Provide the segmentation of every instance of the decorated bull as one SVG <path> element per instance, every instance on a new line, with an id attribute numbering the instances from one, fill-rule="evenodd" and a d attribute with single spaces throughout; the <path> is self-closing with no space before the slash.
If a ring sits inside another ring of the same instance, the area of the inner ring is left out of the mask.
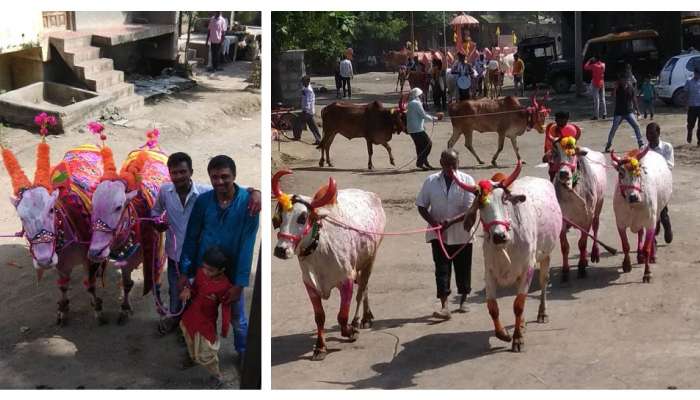
<path id="1" fill-rule="evenodd" d="M 652 276 L 649 264 L 655 262 L 655 229 L 660 216 L 661 210 L 669 204 L 672 192 L 672 175 L 663 156 L 646 148 L 641 151 L 634 150 L 621 157 L 617 156 L 614 151 L 610 152 L 613 165 L 618 170 L 618 181 L 613 200 L 613 205 L 616 223 L 625 256 L 622 267 L 624 272 L 631 272 L 631 266 L 629 252 L 630 248 L 626 232 L 627 228 L 638 234 L 637 253 L 637 262 L 645 264 L 643 283 L 650 283 Z"/>
<path id="2" fill-rule="evenodd" d="M 27 178 L 13 152 L 6 148 L 2 148 L 3 162 L 10 176 L 14 195 L 10 200 L 16 209 L 22 224 L 22 235 L 27 239 L 35 271 L 39 281 L 46 270 L 55 268 L 58 275 L 57 284 L 61 293 L 58 303 L 57 322 L 60 326 L 66 322 L 69 309 L 68 291 L 73 267 L 78 264 L 83 264 L 86 272 L 84 284 L 90 296 L 96 319 L 100 323 L 106 323 L 102 310 L 102 301 L 96 294 L 96 277 L 105 263 L 91 262 L 87 259 L 88 244 L 90 237 L 90 213 L 92 192 L 102 172 L 102 165 L 97 148 L 93 146 L 82 146 L 68 151 L 61 162 L 51 170 L 50 165 L 50 148 L 43 138 L 37 147 L 37 164 L 33 183 Z"/>
<path id="3" fill-rule="evenodd" d="M 340 309 L 337 317 L 342 336 L 352 341 L 356 340 L 359 334 L 358 316 L 360 304 L 363 304 L 362 328 L 370 328 L 373 318 L 368 299 L 367 288 L 375 258 L 383 237 L 368 232 L 383 232 L 385 227 L 385 215 L 380 199 L 376 194 L 355 189 L 337 190 L 336 183 L 331 177 L 327 186 L 323 187 L 311 198 L 305 196 L 285 194 L 280 188 L 280 178 L 292 172 L 284 170 L 276 173 L 272 179 L 272 191 L 278 203 L 273 220 L 274 227 L 279 229 L 274 255 L 284 260 L 297 255 L 301 269 L 303 282 L 313 306 L 317 328 L 317 338 L 312 360 L 323 360 L 327 352 L 324 334 L 325 315 L 321 299 L 327 300 L 333 288 L 339 288 L 341 300 Z M 353 282 L 358 284 L 355 314 L 349 325 L 348 320 L 353 291 Z M 349 226 L 365 231 L 364 233 L 349 228 Z"/>
<path id="4" fill-rule="evenodd" d="M 332 167 L 329 151 L 335 136 L 339 133 L 348 139 L 365 138 L 369 157 L 368 168 L 373 169 L 372 159 L 373 145 L 382 145 L 388 152 L 391 165 L 395 165 L 391 149 L 388 143 L 392 138 L 392 134 L 406 131 L 405 124 L 403 118 L 406 108 L 405 102 L 400 103 L 398 108 L 385 108 L 379 101 L 374 101 L 368 104 L 357 104 L 342 102 L 334 102 L 323 108 L 321 113 L 322 117 L 323 137 L 318 147 L 321 151 L 321 157 L 319 163 L 320 168 L 324 166 L 324 153 L 327 166 Z"/>
<path id="5" fill-rule="evenodd" d="M 476 195 L 476 200 L 465 214 L 465 229 L 471 229 L 479 212 L 484 232 L 483 249 L 485 273 L 487 307 L 494 324 L 496 338 L 508 342 L 512 341 L 512 351 L 519 352 L 524 348 L 523 329 L 524 325 L 523 314 L 526 299 L 536 264 L 540 266 L 539 277 L 541 292 L 537 322 L 544 323 L 548 321 L 546 310 L 546 290 L 549 279 L 550 255 L 555 247 L 557 238 L 561 230 L 562 216 L 553 186 L 548 180 L 532 177 L 526 177 L 516 180 L 521 170 L 521 163 L 518 163 L 514 172 L 504 179 L 482 180 L 476 185 L 469 185 L 454 177 L 455 182 L 463 189 Z M 512 338 L 501 324 L 496 296 L 498 287 L 513 287 L 517 287 L 517 295 L 514 302 L 515 324 Z"/>
<path id="6" fill-rule="evenodd" d="M 134 284 L 130 274 L 142 263 L 144 279 L 143 295 L 148 294 L 154 285 L 158 285 L 164 262 L 164 243 L 162 235 L 155 228 L 155 224 L 148 220 L 160 187 L 170 179 L 166 165 L 167 157 L 157 146 L 158 130 L 148 132 L 150 142 L 139 150 L 132 151 L 122 165 L 121 171 L 117 175 L 115 163 L 111 149 L 103 143 L 101 150 L 104 166 L 104 173 L 93 195 L 93 211 L 91 221 L 93 231 L 88 254 L 93 262 L 104 262 L 111 258 L 122 271 L 123 298 L 118 323 L 125 323 L 132 311 L 129 301 L 129 294 Z"/>
<path id="7" fill-rule="evenodd" d="M 554 187 L 563 216 L 567 219 L 588 232 L 592 230 L 593 238 L 593 243 L 590 256 L 592 262 L 597 263 L 600 259 L 600 252 L 597 241 L 600 214 L 602 210 L 607 182 L 605 157 L 602 153 L 578 147 L 576 138 L 569 136 L 555 138 L 548 134 L 548 139 L 552 144 L 551 156 L 549 160 L 550 171 L 554 171 Z M 568 281 L 569 267 L 568 255 L 569 251 L 569 244 L 566 234 L 571 225 L 565 222 L 560 235 L 560 241 L 563 261 L 562 274 L 561 278 L 563 282 Z M 588 263 L 587 250 L 588 235 L 582 231 L 578 244 L 579 249 L 578 276 L 585 277 Z"/>
<path id="8" fill-rule="evenodd" d="M 473 132 L 498 132 L 498 149 L 491 161 L 492 165 L 496 166 L 496 160 L 503 149 L 505 138 L 509 138 L 518 160 L 521 160 L 517 143 L 517 137 L 532 129 L 536 129 L 540 133 L 544 133 L 544 124 L 550 110 L 544 105 L 543 100 L 538 101 L 535 96 L 531 96 L 531 106 L 526 107 L 522 106 L 516 97 L 510 96 L 495 100 L 489 99 L 471 100 L 449 103 L 448 109 L 453 129 L 452 135 L 448 142 L 448 148 L 453 147 L 461 135 L 465 135 L 465 145 L 475 158 L 479 164 L 484 164 L 475 151 L 472 145 Z"/>

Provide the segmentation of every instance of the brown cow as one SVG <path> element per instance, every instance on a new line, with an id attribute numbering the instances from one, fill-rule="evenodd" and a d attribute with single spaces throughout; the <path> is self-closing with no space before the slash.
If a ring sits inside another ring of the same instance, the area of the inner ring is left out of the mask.
<path id="1" fill-rule="evenodd" d="M 449 104 L 448 109 L 453 129 L 453 133 L 448 142 L 448 147 L 452 148 L 462 133 L 465 137 L 465 145 L 477 160 L 479 164 L 484 164 L 472 147 L 472 137 L 473 131 L 482 132 L 498 132 L 498 149 L 492 159 L 492 165 L 496 166 L 496 160 L 503 148 L 506 136 L 510 139 L 518 160 L 521 160 L 517 144 L 517 137 L 521 135 L 527 130 L 534 128 L 540 133 L 544 133 L 544 123 L 549 111 L 543 104 L 538 103 L 534 96 L 531 99 L 532 107 L 522 107 L 517 98 L 512 96 L 499 99 L 466 100 Z"/>
<path id="2" fill-rule="evenodd" d="M 365 138 L 367 142 L 367 147 L 369 159 L 368 168 L 373 169 L 372 158 L 373 150 L 372 145 L 382 145 L 388 152 L 391 165 L 395 165 L 391 149 L 388 143 L 391 139 L 393 133 L 399 133 L 406 130 L 402 118 L 403 108 L 385 108 L 378 100 L 367 104 L 358 104 L 343 102 L 334 102 L 324 108 L 321 113 L 322 119 L 323 136 L 320 144 L 317 148 L 321 149 L 321 158 L 319 162 L 321 168 L 324 164 L 324 151 L 326 164 L 332 168 L 330 159 L 329 150 L 336 134 L 340 134 L 348 139 L 359 138 Z"/>
<path id="3" fill-rule="evenodd" d="M 429 72 L 415 71 L 408 71 L 408 81 L 411 88 L 412 89 L 417 87 L 421 89 L 423 93 L 421 96 L 421 101 L 425 107 L 427 104 L 427 100 L 431 81 L 432 77 Z"/>

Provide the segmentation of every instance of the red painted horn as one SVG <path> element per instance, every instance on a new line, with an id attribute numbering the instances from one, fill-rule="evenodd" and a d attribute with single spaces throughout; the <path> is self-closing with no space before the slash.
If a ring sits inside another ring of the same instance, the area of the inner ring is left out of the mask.
<path id="1" fill-rule="evenodd" d="M 322 207 L 330 203 L 335 197 L 337 193 L 336 181 L 330 176 L 326 192 L 321 198 L 316 199 L 312 201 L 310 205 L 312 209 Z"/>
<path id="2" fill-rule="evenodd" d="M 521 171 L 522 165 L 522 163 L 519 159 L 514 170 L 505 180 L 504 179 L 500 186 L 503 188 L 507 188 L 516 180 L 519 175 Z"/>
<path id="3" fill-rule="evenodd" d="M 464 190 L 469 192 L 475 194 L 478 192 L 478 186 L 476 185 L 470 185 L 461 181 L 456 174 L 454 170 L 450 170 L 451 175 L 454 182 Z"/>
<path id="4" fill-rule="evenodd" d="M 646 155 L 650 148 L 647 145 L 642 151 L 638 152 L 635 158 L 639 161 Z"/>
<path id="5" fill-rule="evenodd" d="M 614 150 L 611 150 L 610 157 L 611 155 L 611 160 L 616 164 L 620 164 L 620 163 L 622 160 L 615 154 Z"/>
<path id="6" fill-rule="evenodd" d="M 280 185 L 280 181 L 281 177 L 287 175 L 292 174 L 292 171 L 288 170 L 280 170 L 273 176 L 271 186 L 273 195 L 277 198 L 278 198 L 284 194 L 281 190 Z"/>

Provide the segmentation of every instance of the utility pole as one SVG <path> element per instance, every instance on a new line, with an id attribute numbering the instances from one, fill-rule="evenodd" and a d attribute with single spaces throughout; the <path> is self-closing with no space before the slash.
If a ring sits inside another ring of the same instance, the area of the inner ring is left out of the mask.
<path id="1" fill-rule="evenodd" d="M 415 43 L 414 28 L 414 24 L 413 11 L 410 12 L 411 20 L 411 39 L 412 51 L 416 51 L 417 49 Z"/>
<path id="2" fill-rule="evenodd" d="M 581 44 L 582 40 L 581 29 L 581 11 L 575 11 L 574 14 L 574 49 L 575 78 L 576 88 L 576 93 L 577 97 L 583 97 L 583 73 L 582 69 L 583 65 Z"/>

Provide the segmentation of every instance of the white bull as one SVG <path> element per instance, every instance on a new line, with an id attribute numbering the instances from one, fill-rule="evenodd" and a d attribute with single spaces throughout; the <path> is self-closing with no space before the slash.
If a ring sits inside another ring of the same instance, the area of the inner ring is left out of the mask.
<path id="1" fill-rule="evenodd" d="M 483 249 L 485 272 L 487 307 L 494 324 L 496 338 L 508 342 L 512 341 L 512 351 L 519 352 L 524 348 L 523 329 L 524 325 L 523 316 L 525 302 L 536 263 L 540 264 L 540 279 L 541 293 L 537 322 L 542 323 L 547 322 L 546 305 L 546 289 L 549 279 L 550 254 L 554 250 L 557 238 L 561 230 L 562 220 L 561 212 L 552 184 L 543 178 L 525 177 L 516 181 L 522 165 L 518 163 L 515 171 L 508 177 L 501 181 L 480 181 L 477 186 L 468 185 L 456 180 L 460 187 L 475 194 L 478 199 L 465 215 L 465 228 L 470 229 L 476 220 L 477 211 L 480 211 L 480 217 L 484 232 Z M 514 303 L 515 325 L 512 339 L 500 322 L 497 300 L 497 288 L 517 286 L 517 295 Z"/>
<path id="2" fill-rule="evenodd" d="M 279 179 L 291 171 L 279 171 L 273 177 L 272 190 L 278 201 L 278 207 L 273 221 L 275 228 L 279 228 L 278 239 L 273 255 L 285 260 L 297 255 L 301 269 L 303 281 L 314 309 L 317 332 L 317 339 L 312 360 L 323 360 L 327 352 L 324 336 L 325 315 L 321 300 L 327 300 L 333 288 L 339 288 L 341 300 L 340 310 L 337 316 L 342 335 L 352 341 L 356 340 L 359 334 L 358 325 L 359 306 L 363 304 L 362 328 L 370 327 L 373 319 L 368 300 L 367 287 L 377 252 L 382 240 L 382 235 L 362 233 L 347 227 L 351 227 L 368 232 L 384 232 L 386 218 L 380 199 L 376 194 L 355 189 L 349 189 L 337 191 L 335 181 L 331 178 L 328 185 L 317 192 L 313 199 L 299 195 L 287 195 L 281 191 Z M 348 320 L 353 291 L 353 282 L 358 284 L 354 317 L 350 325 Z M 323 220 L 329 216 L 335 221 Z M 333 221 L 348 225 L 344 227 Z"/>
<path id="3" fill-rule="evenodd" d="M 617 228 L 622 242 L 623 251 L 625 255 L 622 267 L 624 272 L 631 272 L 631 266 L 629 252 L 630 248 L 627 237 L 626 229 L 629 228 L 634 233 L 638 233 L 637 253 L 638 257 L 637 262 L 646 264 L 642 281 L 650 284 L 652 276 L 649 264 L 656 262 L 655 257 L 656 247 L 654 239 L 656 226 L 662 210 L 669 204 L 672 192 L 672 175 L 664 158 L 647 147 L 640 152 L 632 152 L 619 159 L 612 151 L 611 158 L 619 174 L 619 178 L 613 199 L 613 204 Z"/>
<path id="4" fill-rule="evenodd" d="M 576 141 L 573 137 L 561 138 L 555 138 L 548 136 L 552 143 L 552 156 L 549 162 L 554 174 L 554 187 L 564 217 L 588 232 L 592 229 L 593 241 L 590 257 L 592 262 L 597 263 L 600 259 L 600 253 L 597 241 L 600 214 L 602 210 L 607 182 L 605 156 L 601 153 L 585 148 L 576 147 Z M 563 261 L 561 281 L 568 282 L 569 264 L 568 258 L 569 252 L 569 245 L 566 233 L 570 225 L 565 222 L 560 237 L 560 242 Z M 588 236 L 582 231 L 578 243 L 579 250 L 578 273 L 579 278 L 585 277 L 588 264 L 587 249 Z"/>

